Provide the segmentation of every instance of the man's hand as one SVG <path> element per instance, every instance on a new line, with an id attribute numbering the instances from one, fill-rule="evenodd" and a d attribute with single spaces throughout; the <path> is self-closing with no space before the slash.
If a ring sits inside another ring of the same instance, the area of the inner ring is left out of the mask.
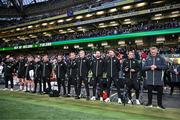
<path id="1" fill-rule="evenodd" d="M 129 69 L 130 68 L 125 68 L 125 71 L 128 71 Z"/>
<path id="2" fill-rule="evenodd" d="M 129 71 L 134 72 L 135 72 L 135 69 L 132 69 Z"/>

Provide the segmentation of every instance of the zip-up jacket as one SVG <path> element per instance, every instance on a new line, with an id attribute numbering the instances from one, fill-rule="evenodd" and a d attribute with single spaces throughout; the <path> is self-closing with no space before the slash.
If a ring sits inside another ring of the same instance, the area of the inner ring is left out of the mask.
<path id="1" fill-rule="evenodd" d="M 45 77 L 50 78 L 52 71 L 52 64 L 49 62 L 43 62 L 42 65 L 42 77 Z"/>
<path id="2" fill-rule="evenodd" d="M 67 73 L 68 77 L 75 78 L 77 77 L 77 64 L 76 60 L 71 60 L 67 61 Z"/>
<path id="3" fill-rule="evenodd" d="M 164 59 L 161 56 L 157 55 L 156 57 L 152 57 L 151 55 L 149 56 L 148 56 L 147 60 L 146 58 L 145 64 L 143 68 L 143 69 L 146 73 L 146 84 L 149 85 L 156 85 L 163 86 L 164 84 L 163 78 L 164 76 L 164 72 L 167 68 L 167 66 Z M 151 70 L 151 65 L 155 65 L 158 67 L 154 70 Z"/>
<path id="4" fill-rule="evenodd" d="M 180 65 L 178 64 L 172 64 L 170 68 L 170 72 L 171 82 L 180 82 Z M 177 71 L 178 73 L 178 75 L 174 72 Z"/>
<path id="5" fill-rule="evenodd" d="M 67 66 L 65 62 L 63 61 L 59 62 L 57 62 L 56 65 L 55 70 L 56 76 L 59 80 L 59 78 L 64 79 L 65 79 L 65 75 L 67 71 Z"/>
<path id="6" fill-rule="evenodd" d="M 78 58 L 77 61 L 78 72 L 78 76 L 83 77 L 88 77 L 88 73 L 90 69 L 90 63 L 88 59 L 86 58 Z"/>
<path id="7" fill-rule="evenodd" d="M 95 58 L 94 58 L 91 63 L 93 64 L 91 64 L 91 68 L 93 75 L 93 77 L 102 77 L 103 75 L 104 69 L 105 71 L 105 66 L 104 59 L 100 58 L 99 59 Z"/>
<path id="8" fill-rule="evenodd" d="M 41 78 L 42 74 L 42 64 L 39 60 L 39 62 L 35 63 L 34 68 L 34 77 L 37 78 Z"/>
<path id="9" fill-rule="evenodd" d="M 138 61 L 134 59 L 125 59 L 123 62 L 123 68 L 122 69 L 125 74 L 125 78 L 130 79 L 137 80 L 138 76 L 138 72 L 140 71 L 140 65 Z M 134 69 L 136 71 L 131 72 L 133 71 L 130 71 L 130 69 Z M 128 71 L 124 70 L 127 68 L 128 68 Z"/>

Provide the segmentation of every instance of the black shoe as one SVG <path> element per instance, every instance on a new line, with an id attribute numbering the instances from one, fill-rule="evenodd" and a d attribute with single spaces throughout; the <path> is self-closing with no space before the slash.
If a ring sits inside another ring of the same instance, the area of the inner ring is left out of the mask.
<path id="1" fill-rule="evenodd" d="M 78 96 L 76 96 L 75 99 L 80 99 L 80 97 Z"/>
<path id="2" fill-rule="evenodd" d="M 150 103 L 146 104 L 147 107 L 153 107 L 152 104 L 148 104 Z"/>
<path id="3" fill-rule="evenodd" d="M 162 105 L 158 105 L 157 108 L 164 109 L 166 108 Z"/>
<path id="4" fill-rule="evenodd" d="M 36 91 L 31 92 L 34 93 L 36 93 Z"/>
<path id="5" fill-rule="evenodd" d="M 90 100 L 89 96 L 85 98 L 87 99 L 85 100 L 89 101 Z"/>

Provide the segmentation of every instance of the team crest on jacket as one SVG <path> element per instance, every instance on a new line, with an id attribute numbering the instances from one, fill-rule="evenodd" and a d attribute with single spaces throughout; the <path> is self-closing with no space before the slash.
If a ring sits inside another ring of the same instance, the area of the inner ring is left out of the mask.
<path id="1" fill-rule="evenodd" d="M 82 61 L 85 62 L 85 60 Z"/>
<path id="2" fill-rule="evenodd" d="M 160 59 L 161 58 L 157 58 L 158 62 Z"/>
<path id="3" fill-rule="evenodd" d="M 113 61 L 116 62 L 116 60 Z"/>

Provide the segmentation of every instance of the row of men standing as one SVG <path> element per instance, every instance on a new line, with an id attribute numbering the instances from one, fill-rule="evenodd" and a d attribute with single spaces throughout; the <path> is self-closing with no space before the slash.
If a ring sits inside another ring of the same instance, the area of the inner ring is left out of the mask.
<path id="1" fill-rule="evenodd" d="M 119 71 L 121 70 L 124 74 L 127 86 L 128 92 L 129 102 L 130 104 L 132 98 L 131 95 L 131 90 L 134 89 L 136 93 L 136 103 L 140 105 L 139 98 L 139 87 L 138 74 L 140 70 L 146 71 L 146 77 L 145 79 L 148 90 L 148 102 L 147 106 L 152 106 L 152 90 L 157 90 L 158 106 L 163 109 L 162 103 L 163 85 L 164 85 L 163 78 L 164 70 L 166 70 L 167 66 L 163 58 L 159 54 L 158 56 L 158 51 L 156 47 L 150 47 L 150 54 L 145 63 L 144 67 L 142 69 L 138 61 L 134 59 L 134 53 L 129 51 L 128 58 L 129 59 L 125 59 L 121 64 L 118 59 L 117 59 L 113 50 L 108 50 L 108 56 L 106 59 L 102 59 L 100 51 L 96 51 L 95 58 L 90 60 L 86 57 L 84 51 L 79 51 L 79 58 L 76 59 L 76 54 L 72 52 L 69 56 L 69 61 L 65 62 L 62 55 L 57 55 L 57 62 L 54 68 L 54 72 L 55 72 L 58 85 L 58 92 L 61 93 L 61 85 L 63 86 L 64 96 L 66 93 L 65 79 L 68 78 L 68 97 L 71 90 L 71 84 L 75 85 L 74 86 L 76 95 L 76 99 L 80 99 L 81 87 L 83 81 L 86 89 L 87 100 L 89 100 L 90 95 L 89 93 L 88 74 L 90 70 L 92 71 L 93 81 L 93 97 L 90 99 L 95 100 L 96 99 L 97 83 L 99 83 L 100 87 L 100 100 L 103 101 L 102 94 L 103 90 L 102 87 L 103 73 L 106 73 L 107 81 L 107 88 L 108 96 L 105 102 L 110 102 L 110 97 L 109 99 L 112 81 L 117 89 L 118 97 L 118 103 L 122 103 L 122 96 L 119 83 Z M 48 55 L 44 55 L 42 63 L 40 56 L 36 56 L 34 62 L 31 56 L 28 57 L 28 61 L 27 64 L 21 56 L 20 59 L 17 63 L 13 64 L 11 57 L 5 60 L 6 67 L 5 66 L 5 73 L 8 72 L 6 68 L 7 67 L 10 65 L 15 68 L 17 68 L 18 77 L 20 80 L 20 88 L 21 90 L 24 83 L 24 89 L 27 90 L 26 86 L 28 86 L 28 90 L 33 90 L 33 92 L 36 92 L 37 84 L 38 82 L 40 86 L 39 92 L 42 92 L 41 87 L 41 79 L 43 82 L 43 92 L 51 91 L 50 77 L 53 70 L 53 66 L 49 61 Z M 179 79 L 180 67 L 178 67 L 170 72 L 175 73 L 176 78 Z M 12 77 L 10 78 L 5 78 L 5 81 L 10 80 L 12 81 Z M 46 88 L 46 83 L 48 83 L 48 91 Z M 21 82 L 25 78 L 27 82 Z M 32 85 L 34 82 L 34 90 Z M 4 76 L 10 76 L 9 74 Z M 13 69 L 11 72 L 13 73 Z M 119 67 L 122 66 L 122 68 Z"/>

